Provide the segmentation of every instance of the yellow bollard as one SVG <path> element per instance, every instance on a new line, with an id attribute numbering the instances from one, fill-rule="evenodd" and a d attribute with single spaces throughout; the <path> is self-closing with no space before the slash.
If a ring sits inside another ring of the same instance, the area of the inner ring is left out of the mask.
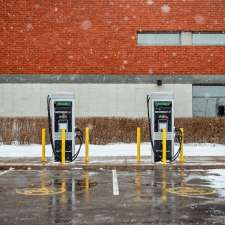
<path id="1" fill-rule="evenodd" d="M 141 154 L 140 156 L 141 153 L 140 152 L 141 148 L 140 150 L 141 136 L 141 131 L 139 127 L 137 129 L 137 157 L 136 158 L 139 163 L 141 159 Z"/>
<path id="2" fill-rule="evenodd" d="M 162 163 L 164 167 L 166 164 L 166 140 L 167 142 L 166 130 L 164 127 L 162 130 Z"/>
<path id="3" fill-rule="evenodd" d="M 65 144 L 66 134 L 66 130 L 64 129 L 62 129 L 61 138 L 61 164 L 64 165 L 65 163 L 65 146 L 66 148 Z"/>
<path id="4" fill-rule="evenodd" d="M 46 142 L 46 132 L 45 128 L 42 128 L 42 139 L 41 137 L 42 143 L 42 161 L 41 159 L 42 163 L 46 162 L 45 148 Z"/>
<path id="5" fill-rule="evenodd" d="M 89 162 L 89 129 L 90 128 L 86 127 L 85 132 L 85 161 L 86 163 Z"/>
<path id="6" fill-rule="evenodd" d="M 183 163 L 184 161 L 184 129 L 182 128 L 180 128 L 182 141 L 181 144 L 180 158 L 180 162 Z"/>

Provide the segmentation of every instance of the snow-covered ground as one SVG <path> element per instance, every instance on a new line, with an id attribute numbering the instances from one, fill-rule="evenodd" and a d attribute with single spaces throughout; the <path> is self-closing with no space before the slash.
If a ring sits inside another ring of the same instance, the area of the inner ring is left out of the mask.
<path id="1" fill-rule="evenodd" d="M 106 157 L 107 156 L 136 156 L 136 144 L 134 143 L 129 144 L 121 143 L 116 144 L 100 145 L 89 145 L 89 153 L 90 157 L 94 156 L 95 157 L 102 156 Z M 41 157 L 41 145 L 0 145 L 0 157 Z M 199 144 L 184 144 L 184 152 L 185 156 L 225 156 L 225 145 L 215 144 Z M 151 155 L 151 148 L 149 143 L 141 143 L 141 156 L 147 156 Z M 50 145 L 46 145 L 46 156 L 48 157 L 52 156 L 52 150 Z M 84 156 L 84 145 L 83 145 L 79 156 Z M 175 145 L 175 152 L 179 146 Z"/>

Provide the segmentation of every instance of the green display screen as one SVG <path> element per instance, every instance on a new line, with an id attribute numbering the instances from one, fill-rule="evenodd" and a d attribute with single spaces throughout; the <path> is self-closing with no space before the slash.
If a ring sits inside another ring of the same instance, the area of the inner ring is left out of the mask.
<path id="1" fill-rule="evenodd" d="M 70 101 L 57 101 L 59 102 L 55 102 L 55 106 L 58 107 L 71 107 L 72 106 L 72 102 Z"/>
<path id="2" fill-rule="evenodd" d="M 172 102 L 170 101 L 156 101 L 158 102 L 154 102 L 155 111 L 156 109 L 157 111 L 160 110 L 171 110 L 172 108 Z"/>

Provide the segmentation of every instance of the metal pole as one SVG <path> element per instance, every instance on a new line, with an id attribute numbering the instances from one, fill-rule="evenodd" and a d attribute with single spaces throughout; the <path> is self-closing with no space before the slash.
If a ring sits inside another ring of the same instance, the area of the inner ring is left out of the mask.
<path id="1" fill-rule="evenodd" d="M 137 157 L 136 157 L 138 162 L 140 162 L 141 158 L 141 151 L 140 153 L 141 147 L 140 148 L 141 138 L 141 131 L 139 127 L 137 129 Z"/>
<path id="2" fill-rule="evenodd" d="M 64 165 L 65 163 L 65 144 L 66 134 L 66 130 L 64 129 L 62 129 L 61 138 L 61 164 Z"/>
<path id="3" fill-rule="evenodd" d="M 42 163 L 46 162 L 46 157 L 45 152 L 46 154 L 45 150 L 46 140 L 46 132 L 45 128 L 42 128 L 42 139 L 41 137 L 42 143 L 42 161 L 41 159 Z"/>
<path id="4" fill-rule="evenodd" d="M 85 161 L 86 163 L 89 162 L 89 129 L 90 128 L 86 127 L 85 132 Z"/>
<path id="5" fill-rule="evenodd" d="M 162 130 L 162 163 L 164 167 L 166 164 L 166 143 L 167 137 L 166 130 L 164 127 Z"/>
<path id="6" fill-rule="evenodd" d="M 181 145 L 180 158 L 180 162 L 183 163 L 184 161 L 184 129 L 182 128 L 180 128 L 182 141 L 181 140 Z"/>

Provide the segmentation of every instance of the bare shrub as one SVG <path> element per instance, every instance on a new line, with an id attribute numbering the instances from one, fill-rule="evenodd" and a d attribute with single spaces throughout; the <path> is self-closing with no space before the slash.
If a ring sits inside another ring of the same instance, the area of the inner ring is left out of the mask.
<path id="1" fill-rule="evenodd" d="M 141 127 L 141 138 L 142 142 L 149 141 L 148 123 L 146 118 L 130 119 L 132 118 L 102 118 L 94 117 L 92 118 L 76 118 L 76 124 L 84 133 L 85 127 L 89 127 L 90 133 L 90 143 L 95 144 L 105 144 L 118 142 L 129 143 L 136 141 L 136 128 Z M 47 143 L 49 143 L 48 130 L 48 122 L 46 117 L 36 117 L 34 118 L 0 118 L 0 141 L 5 144 L 10 144 L 14 143 L 23 144 L 41 144 L 41 129 L 46 127 Z M 216 143 L 225 144 L 225 118 L 176 118 L 175 123 L 176 127 L 183 127 L 185 134 L 185 143 Z"/>

